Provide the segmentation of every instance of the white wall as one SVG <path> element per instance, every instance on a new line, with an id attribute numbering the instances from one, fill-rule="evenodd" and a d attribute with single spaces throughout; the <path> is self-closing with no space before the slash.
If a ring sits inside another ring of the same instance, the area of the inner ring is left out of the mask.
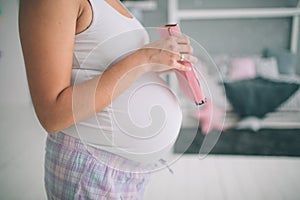
<path id="1" fill-rule="evenodd" d="M 0 59 L 0 67 L 1 71 L 0 76 L 0 89 L 1 93 L 0 104 L 29 104 L 30 100 L 26 79 L 25 73 L 25 69 L 22 55 L 21 50 L 21 46 L 19 41 L 18 26 L 18 0 L 0 0 L 0 4 L 2 8 L 2 15 L 0 15 L 0 50 L 2 55 Z"/>
<path id="2" fill-rule="evenodd" d="M 0 152 L 0 199 L 45 199 L 45 195 L 43 183 L 43 162 L 45 134 L 38 122 L 34 114 L 27 85 L 25 72 L 18 32 L 18 0 L 0 0 L 0 6 L 2 9 L 2 13 L 0 16 L 0 49 L 1 53 L 0 64 Z"/>

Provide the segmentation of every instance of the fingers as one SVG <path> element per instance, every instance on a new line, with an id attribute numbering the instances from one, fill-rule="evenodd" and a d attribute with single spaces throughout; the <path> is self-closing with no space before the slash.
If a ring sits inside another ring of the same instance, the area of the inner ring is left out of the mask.
<path id="1" fill-rule="evenodd" d="M 179 59 L 178 55 L 177 55 L 170 53 L 166 52 L 168 56 L 165 56 L 169 58 L 167 62 L 166 61 L 165 66 L 168 66 L 169 69 L 176 69 L 186 71 L 188 71 L 192 69 L 188 66 L 183 65 L 183 63 L 179 62 L 178 59 Z"/>
<path id="2" fill-rule="evenodd" d="M 185 66 L 183 62 L 197 63 L 197 58 L 193 56 L 193 49 L 187 36 L 170 36 L 170 37 L 158 40 L 145 46 L 144 48 L 149 56 L 148 62 L 151 63 L 160 64 L 158 68 L 152 66 L 151 70 L 158 71 L 169 69 L 175 69 L 183 71 L 187 71 L 191 70 L 191 66 Z M 160 65 L 165 66 L 161 67 Z"/>
<path id="3" fill-rule="evenodd" d="M 176 57 L 174 62 L 173 63 L 173 67 L 179 70 L 187 71 L 191 70 L 191 67 L 190 66 L 186 66 L 181 62 L 186 62 L 195 63 L 199 60 L 196 57 L 192 56 L 193 52 L 193 49 L 191 45 L 190 44 L 190 38 L 184 35 L 182 36 L 171 36 L 170 38 L 171 42 L 173 42 L 171 46 L 173 47 L 172 52 L 172 53 L 176 54 Z M 173 43 L 175 42 L 176 44 Z"/>
<path id="4" fill-rule="evenodd" d="M 191 66 L 186 66 L 180 63 L 181 62 L 176 62 L 176 65 L 175 63 L 174 68 L 179 70 L 182 71 L 190 71 L 191 70 Z"/>
<path id="5" fill-rule="evenodd" d="M 179 35 L 181 36 L 172 36 L 175 37 L 176 42 L 179 44 L 183 44 L 190 45 L 190 40 L 188 36 L 184 35 Z"/>
<path id="6" fill-rule="evenodd" d="M 189 37 L 185 36 L 170 36 L 167 40 L 168 45 L 167 46 L 166 50 L 169 50 L 174 53 L 180 53 L 189 54 L 193 54 L 193 49 L 191 45 L 190 46 L 190 41 Z"/>
<path id="7" fill-rule="evenodd" d="M 181 54 L 193 54 L 193 50 L 192 46 L 184 44 L 180 44 L 179 46 L 178 44 L 178 49 Z"/>
<path id="8" fill-rule="evenodd" d="M 178 56 L 178 60 L 176 61 L 180 61 L 194 63 L 198 62 L 198 59 L 195 57 L 189 54 L 181 54 Z M 180 56 L 183 55 L 183 60 L 181 60 L 182 57 Z"/>

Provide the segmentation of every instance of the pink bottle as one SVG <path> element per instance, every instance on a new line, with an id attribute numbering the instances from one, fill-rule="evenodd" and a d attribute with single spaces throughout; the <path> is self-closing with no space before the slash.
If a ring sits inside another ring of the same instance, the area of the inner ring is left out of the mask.
<path id="1" fill-rule="evenodd" d="M 204 104 L 206 100 L 199 82 L 198 79 L 197 75 L 193 67 L 192 63 L 186 61 L 180 62 L 182 61 L 177 61 L 180 63 L 186 66 L 190 66 L 192 70 L 188 71 L 183 71 L 177 70 L 175 69 L 176 76 L 178 80 L 180 89 L 183 93 L 186 96 L 193 101 L 195 101 L 196 105 L 200 105 Z M 162 38 L 165 38 L 172 35 L 176 36 L 181 34 L 180 28 L 179 28 L 178 24 L 168 24 L 170 25 L 165 25 L 165 26 L 158 29 L 159 33 Z"/>

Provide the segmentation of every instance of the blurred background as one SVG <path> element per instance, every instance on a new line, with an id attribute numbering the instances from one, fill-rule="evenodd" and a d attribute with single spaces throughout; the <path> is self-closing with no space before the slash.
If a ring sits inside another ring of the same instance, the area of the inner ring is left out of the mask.
<path id="1" fill-rule="evenodd" d="M 299 32 L 300 26 L 299 13 L 299 4 L 297 0 L 270 0 L 266 1 L 252 0 L 245 1 L 241 0 L 146 0 L 142 1 L 123 1 L 133 14 L 147 27 L 158 27 L 170 22 L 179 22 L 182 31 L 193 39 L 196 55 L 200 58 L 199 69 L 208 82 L 203 90 L 211 90 L 209 97 L 212 107 L 202 107 L 203 114 L 195 112 L 191 115 L 190 111 L 196 109 L 187 101 L 183 102 L 184 121 L 180 135 L 174 147 L 174 155 L 182 154 L 181 158 L 171 166 L 175 174 L 171 174 L 166 170 L 155 173 L 145 195 L 145 199 L 189 199 L 193 200 L 204 199 L 296 199 L 300 199 L 300 158 L 300 94 L 299 90 L 300 80 L 300 51 Z M 43 164 L 46 133 L 39 124 L 34 113 L 28 89 L 18 30 L 18 8 L 19 4 L 17 0 L 0 0 L 0 89 L 1 93 L 0 104 L 0 199 L 46 199 L 43 183 Z M 199 159 L 198 153 L 205 136 L 213 135 L 218 142 L 207 144 L 214 150 L 204 159 Z M 213 125 L 205 129 L 206 119 L 212 116 L 204 110 L 211 112 L 214 107 Z M 197 49 L 199 43 L 206 49 L 210 56 Z M 177 88 L 176 84 L 170 77 L 170 87 Z M 225 117 L 226 130 L 219 126 Z M 195 125 L 200 122 L 199 130 Z"/>

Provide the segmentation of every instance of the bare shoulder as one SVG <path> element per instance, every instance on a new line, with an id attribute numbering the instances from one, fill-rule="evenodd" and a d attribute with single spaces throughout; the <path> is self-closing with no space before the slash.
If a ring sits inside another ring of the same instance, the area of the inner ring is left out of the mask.
<path id="1" fill-rule="evenodd" d="M 52 16 L 53 14 L 54 16 L 58 14 L 63 10 L 65 13 L 76 12 L 80 9 L 80 5 L 82 4 L 83 0 L 50 0 L 52 1 L 46 0 L 20 0 L 20 11 L 24 12 L 27 10 L 36 9 L 33 11 L 38 12 L 35 14 L 42 14 L 42 13 L 46 14 L 52 11 L 56 11 L 57 12 L 52 12 Z"/>
<path id="2" fill-rule="evenodd" d="M 81 9 L 81 0 L 50 0 L 52 1 L 46 0 L 20 0 L 19 19 L 19 29 L 22 35 L 30 31 L 28 30 L 35 31 L 36 28 L 42 33 L 49 30 L 49 26 L 51 28 L 59 27 L 63 27 L 63 25 L 70 24 L 65 27 L 69 27 L 71 25 L 75 26 L 72 22 L 76 21 Z M 52 31 L 55 33 L 55 30 Z"/>

